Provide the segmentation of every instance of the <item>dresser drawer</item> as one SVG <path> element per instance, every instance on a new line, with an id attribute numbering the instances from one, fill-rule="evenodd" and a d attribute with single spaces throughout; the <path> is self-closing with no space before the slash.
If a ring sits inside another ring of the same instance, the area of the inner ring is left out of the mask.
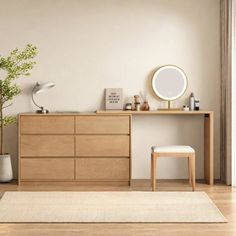
<path id="1" fill-rule="evenodd" d="M 73 180 L 74 178 L 74 158 L 62 158 L 58 159 L 54 158 L 22 158 L 21 161 L 21 165 L 20 169 L 21 177 L 22 180 Z"/>
<path id="2" fill-rule="evenodd" d="M 130 132 L 130 117 L 128 116 L 101 116 L 98 115 L 94 116 L 77 116 L 76 119 L 76 133 L 81 134 L 129 134 Z"/>
<path id="3" fill-rule="evenodd" d="M 76 156 L 82 156 L 80 157 L 89 156 L 108 156 L 113 157 L 126 156 L 126 157 L 130 156 L 129 151 L 129 136 L 127 135 L 77 135 L 76 138 Z"/>
<path id="4" fill-rule="evenodd" d="M 21 134 L 73 134 L 74 132 L 74 116 L 61 116 L 55 115 L 57 116 L 49 115 L 36 115 L 30 116 L 24 115 L 26 116 L 20 116 L 20 128 Z"/>
<path id="5" fill-rule="evenodd" d="M 76 179 L 79 180 L 129 180 L 129 158 L 77 158 L 76 161 Z"/>
<path id="6" fill-rule="evenodd" d="M 55 156 L 59 157 L 66 156 L 74 156 L 74 136 L 72 135 L 23 135 L 21 136 L 20 145 L 20 155 L 24 157 L 31 156 L 36 157 L 40 157 L 44 156 L 46 157 Z"/>

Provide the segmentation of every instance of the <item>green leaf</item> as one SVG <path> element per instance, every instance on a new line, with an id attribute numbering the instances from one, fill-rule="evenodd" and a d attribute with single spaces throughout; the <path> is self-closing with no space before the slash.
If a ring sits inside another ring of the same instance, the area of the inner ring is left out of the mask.
<path id="1" fill-rule="evenodd" d="M 33 69 L 33 68 L 36 63 L 33 59 L 37 54 L 37 48 L 31 44 L 27 44 L 26 48 L 22 51 L 16 48 L 10 52 L 9 56 L 5 57 L 0 56 L 0 69 L 5 71 L 7 73 L 6 74 L 5 78 L 0 78 L 0 102 L 2 105 L 6 102 L 11 101 L 13 98 L 21 93 L 21 89 L 17 86 L 15 82 L 14 82 L 17 78 L 30 76 L 30 70 Z"/>
<path id="2" fill-rule="evenodd" d="M 5 57 L 0 57 L 0 69 L 4 69 L 7 73 L 7 77 L 2 79 L 7 79 L 14 80 L 22 76 L 28 76 L 30 75 L 29 71 L 33 68 L 36 63 L 37 62 L 33 61 L 34 58 L 37 54 L 37 48 L 31 44 L 27 44 L 26 48 L 22 51 L 15 49 L 11 51 L 9 56 Z"/>
<path id="3" fill-rule="evenodd" d="M 21 77 L 25 77 L 30 76 L 30 71 L 36 63 L 33 59 L 34 59 L 37 54 L 37 48 L 31 44 L 27 44 L 25 49 L 21 50 L 17 49 L 17 48 L 11 51 L 8 56 L 4 57 L 0 55 L 0 69 L 5 71 L 3 78 L 0 78 L 0 111 L 6 107 L 9 101 L 13 100 L 13 98 L 21 93 L 21 89 L 15 82 L 15 80 Z M 15 118 L 11 117 L 0 117 L 1 127 L 15 122 Z"/>
<path id="4" fill-rule="evenodd" d="M 0 124 L 1 127 L 2 125 L 5 126 L 16 123 L 17 119 L 15 116 L 5 116 Z"/>

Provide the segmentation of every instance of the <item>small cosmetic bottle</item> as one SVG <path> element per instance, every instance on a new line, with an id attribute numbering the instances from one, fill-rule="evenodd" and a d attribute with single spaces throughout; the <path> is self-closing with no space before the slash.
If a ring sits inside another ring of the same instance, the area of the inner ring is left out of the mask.
<path id="1" fill-rule="evenodd" d="M 194 105 L 196 111 L 200 110 L 200 100 L 199 99 L 195 99 L 194 104 Z"/>
<path id="2" fill-rule="evenodd" d="M 192 110 L 190 111 L 194 110 L 195 106 L 194 92 L 193 94 L 192 92 L 189 98 L 189 110 Z"/>
<path id="3" fill-rule="evenodd" d="M 189 111 L 189 106 L 188 105 L 184 105 L 182 110 L 185 111 Z"/>
<path id="4" fill-rule="evenodd" d="M 135 109 L 136 111 L 140 111 L 141 109 L 141 104 L 139 103 L 135 103 Z"/>
<path id="5" fill-rule="evenodd" d="M 125 110 L 131 111 L 132 109 L 132 103 L 126 103 L 125 108 Z"/>

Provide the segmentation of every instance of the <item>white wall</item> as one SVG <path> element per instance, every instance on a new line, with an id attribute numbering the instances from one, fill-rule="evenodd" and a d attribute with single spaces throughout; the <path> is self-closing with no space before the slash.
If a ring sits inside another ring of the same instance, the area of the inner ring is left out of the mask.
<path id="1" fill-rule="evenodd" d="M 182 99 L 178 100 L 176 105 L 180 106 L 186 102 L 189 95 L 192 90 L 201 101 L 201 108 L 215 111 L 215 177 L 219 179 L 219 111 L 220 89 L 220 45 L 219 18 L 219 0 L 92 0 L 0 0 L 0 53 L 5 56 L 12 49 L 16 47 L 22 48 L 29 42 L 37 46 L 39 50 L 39 54 L 37 58 L 37 66 L 33 69 L 31 78 L 23 78 L 18 81 L 25 92 L 15 99 L 14 106 L 8 109 L 8 113 L 15 114 L 36 110 L 30 100 L 30 91 L 35 81 L 53 81 L 57 84 L 55 88 L 37 97 L 42 104 L 46 104 L 50 110 L 64 110 L 93 111 L 102 107 L 104 88 L 109 87 L 122 87 L 126 97 L 136 94 L 143 90 L 148 92 L 149 101 L 153 109 L 163 106 L 163 102 L 158 101 L 150 87 L 150 81 L 154 71 L 161 65 L 170 64 L 176 64 L 186 72 L 189 80 L 188 90 Z M 201 117 L 175 117 L 171 116 L 155 117 L 139 117 L 133 119 L 133 178 L 149 178 L 150 146 L 154 144 L 190 144 L 197 150 L 197 178 L 203 178 L 203 129 Z M 160 178 L 186 178 L 186 163 L 172 160 L 161 160 L 157 170 Z M 15 172 L 17 168 L 17 131 L 16 126 L 7 127 L 7 151 L 12 152 Z"/>

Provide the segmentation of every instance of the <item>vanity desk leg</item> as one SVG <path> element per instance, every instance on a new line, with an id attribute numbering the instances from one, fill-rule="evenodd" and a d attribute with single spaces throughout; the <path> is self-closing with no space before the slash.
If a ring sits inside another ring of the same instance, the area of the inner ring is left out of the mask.
<path id="1" fill-rule="evenodd" d="M 209 114 L 205 114 L 204 119 L 204 176 L 207 183 L 207 184 L 212 185 L 214 184 L 214 140 L 214 114 L 212 113 L 207 113 Z"/>

